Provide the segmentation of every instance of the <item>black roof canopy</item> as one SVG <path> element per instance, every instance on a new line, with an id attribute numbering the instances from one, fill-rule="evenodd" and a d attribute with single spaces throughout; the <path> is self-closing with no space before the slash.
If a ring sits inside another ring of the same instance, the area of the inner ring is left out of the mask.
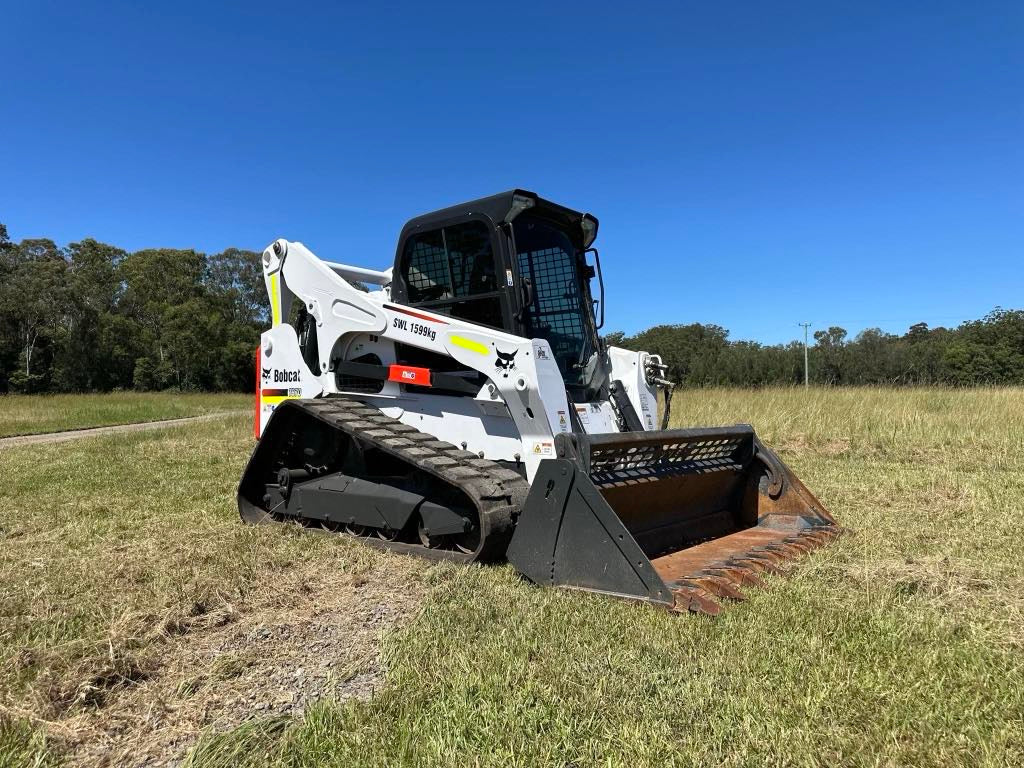
<path id="1" fill-rule="evenodd" d="M 510 222 L 523 211 L 530 210 L 533 214 L 563 225 L 574 238 L 578 233 L 581 243 L 583 235 L 581 223 L 585 215 L 593 224 L 593 239 L 596 235 L 598 222 L 592 215 L 576 211 L 539 197 L 536 193 L 520 189 L 512 189 L 495 195 L 455 205 L 419 216 L 409 220 L 402 229 L 398 245 L 399 256 L 407 236 L 415 232 L 431 230 L 464 217 L 484 217 L 494 228 L 505 222 Z"/>

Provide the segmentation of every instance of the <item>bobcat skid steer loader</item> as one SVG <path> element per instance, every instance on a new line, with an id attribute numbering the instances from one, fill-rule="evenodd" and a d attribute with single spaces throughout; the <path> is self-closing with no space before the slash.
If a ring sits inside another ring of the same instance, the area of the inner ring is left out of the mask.
<path id="1" fill-rule="evenodd" d="M 659 356 L 606 346 L 598 334 L 605 313 L 595 219 L 518 189 L 414 218 L 401 231 L 393 268 L 380 271 L 322 260 L 300 243 L 277 239 L 262 255 L 273 326 L 263 334 L 257 354 L 256 434 L 259 439 L 239 485 L 240 516 L 247 522 L 287 521 L 344 533 L 396 551 L 466 562 L 507 559 L 532 582 L 606 593 L 682 610 L 717 614 L 723 599 L 743 599 L 742 589 L 839 533 L 828 511 L 747 425 L 667 430 L 669 383 Z M 658 393 L 666 390 L 666 418 L 657 425 Z M 597 278 L 599 301 L 592 299 L 592 279 Z"/>

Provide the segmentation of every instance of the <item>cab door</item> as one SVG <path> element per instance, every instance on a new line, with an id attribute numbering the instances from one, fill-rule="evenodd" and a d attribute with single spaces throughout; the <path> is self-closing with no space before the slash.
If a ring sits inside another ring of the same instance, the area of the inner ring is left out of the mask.
<path id="1" fill-rule="evenodd" d="M 513 280 L 501 242 L 490 222 L 481 217 L 462 217 L 431 229 L 408 235 L 399 262 L 405 297 L 395 296 L 396 301 L 505 331 L 514 332 L 514 320 L 511 296 Z"/>

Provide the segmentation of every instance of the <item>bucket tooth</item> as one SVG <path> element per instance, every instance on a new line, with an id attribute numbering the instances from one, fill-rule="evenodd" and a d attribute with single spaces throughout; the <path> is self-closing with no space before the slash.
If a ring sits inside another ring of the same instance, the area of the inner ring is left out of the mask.
<path id="1" fill-rule="evenodd" d="M 822 526 L 822 527 L 805 531 L 800 534 L 801 540 L 809 543 L 815 547 L 825 546 L 838 538 L 842 530 L 835 526 Z"/>
<path id="2" fill-rule="evenodd" d="M 756 551 L 780 556 L 784 560 L 794 560 L 806 554 L 810 549 L 801 547 L 793 543 L 784 541 L 776 544 L 766 545 L 756 550 Z"/>
<path id="3" fill-rule="evenodd" d="M 675 600 L 672 610 L 679 612 L 700 613 L 712 616 L 718 615 L 722 610 L 721 604 L 701 589 L 690 587 L 677 587 L 672 590 Z"/>
<path id="4" fill-rule="evenodd" d="M 812 541 L 800 536 L 787 538 L 780 546 L 794 553 L 795 556 L 802 556 L 807 554 L 811 551 L 816 548 Z"/>
<path id="5" fill-rule="evenodd" d="M 821 526 L 821 527 L 810 529 L 803 531 L 798 534 L 798 540 L 806 543 L 813 547 L 819 547 L 830 543 L 838 538 L 842 530 L 835 526 Z"/>
<path id="6" fill-rule="evenodd" d="M 761 574 L 781 574 L 783 571 L 770 563 L 763 560 L 743 557 L 742 555 L 738 555 L 731 558 L 724 563 L 725 567 L 740 569 L 750 572 L 759 578 Z"/>
<path id="7" fill-rule="evenodd" d="M 781 553 L 761 550 L 752 550 L 739 555 L 740 561 L 748 561 L 757 562 L 763 564 L 766 569 L 777 575 L 785 575 L 788 571 L 783 567 L 789 559 Z"/>
<path id="8" fill-rule="evenodd" d="M 757 553 L 746 553 L 735 556 L 728 561 L 729 566 L 736 567 L 745 567 L 760 572 L 775 575 L 784 575 L 788 572 L 779 566 L 775 560 L 762 556 L 758 556 Z"/>
<path id="9" fill-rule="evenodd" d="M 726 578 L 734 583 L 755 588 L 763 586 L 763 580 L 759 578 L 754 570 L 748 567 L 742 566 L 716 565 L 705 569 L 708 573 Z"/>
<path id="10" fill-rule="evenodd" d="M 708 573 L 698 575 L 686 580 L 687 583 L 700 588 L 719 598 L 725 598 L 737 601 L 742 601 L 747 598 L 740 590 L 725 578 Z"/>

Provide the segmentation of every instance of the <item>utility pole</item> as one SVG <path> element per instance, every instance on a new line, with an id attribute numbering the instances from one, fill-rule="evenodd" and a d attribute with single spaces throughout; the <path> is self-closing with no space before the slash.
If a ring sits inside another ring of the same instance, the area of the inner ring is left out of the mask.
<path id="1" fill-rule="evenodd" d="M 797 324 L 804 328 L 804 352 L 805 374 L 805 388 L 809 388 L 808 358 L 808 329 L 811 324 L 810 322 L 802 322 Z"/>

